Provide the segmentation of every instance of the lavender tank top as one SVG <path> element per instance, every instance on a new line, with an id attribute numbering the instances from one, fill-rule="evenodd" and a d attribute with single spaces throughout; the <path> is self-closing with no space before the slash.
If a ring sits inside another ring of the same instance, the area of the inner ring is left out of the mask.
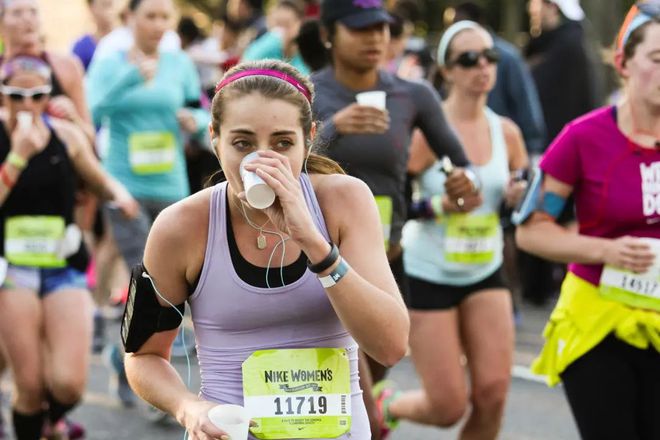
<path id="1" fill-rule="evenodd" d="M 208 239 L 204 263 L 197 288 L 189 300 L 192 312 L 201 377 L 200 395 L 203 399 L 223 404 L 243 404 L 242 364 L 254 351 L 270 349 L 315 348 L 346 348 L 350 357 L 352 404 L 352 422 L 351 431 L 339 439 L 370 439 L 370 429 L 359 383 L 357 345 L 340 321 L 316 275 L 307 270 L 301 278 L 287 286 L 268 289 L 251 286 L 240 279 L 233 266 L 228 246 L 226 222 L 227 208 L 227 182 L 215 186 L 211 194 Z M 317 228 L 328 241 L 329 237 L 323 216 L 308 176 L 302 173 L 300 180 L 306 202 Z"/>

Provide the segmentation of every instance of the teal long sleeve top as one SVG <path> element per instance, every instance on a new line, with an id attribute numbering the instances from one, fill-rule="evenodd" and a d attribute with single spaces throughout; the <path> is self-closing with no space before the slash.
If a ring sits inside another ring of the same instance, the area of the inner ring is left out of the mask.
<path id="1" fill-rule="evenodd" d="M 284 54 L 284 44 L 281 36 L 276 32 L 268 32 L 248 46 L 243 55 L 242 61 L 249 61 L 267 59 L 275 59 L 287 62 L 304 75 L 308 75 L 311 73 L 309 68 L 303 60 L 298 51 L 291 59 L 287 59 Z"/>
<path id="2" fill-rule="evenodd" d="M 177 111 L 186 107 L 194 114 L 198 130 L 195 136 L 203 137 L 210 120 L 210 114 L 199 106 L 201 88 L 197 72 L 191 60 L 182 52 L 164 52 L 160 54 L 157 73 L 153 79 L 147 82 L 142 76 L 136 66 L 128 60 L 126 52 L 118 52 L 110 56 L 93 61 L 88 72 L 86 85 L 88 102 L 95 124 L 108 126 L 109 140 L 107 153 L 103 160 L 104 167 L 111 175 L 124 184 L 134 197 L 175 202 L 190 194 L 184 152 L 184 137 L 177 119 Z"/>

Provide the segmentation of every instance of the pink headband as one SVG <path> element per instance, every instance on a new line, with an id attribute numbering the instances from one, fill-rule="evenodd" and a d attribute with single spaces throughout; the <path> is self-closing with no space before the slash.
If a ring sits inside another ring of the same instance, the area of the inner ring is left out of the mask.
<path id="1" fill-rule="evenodd" d="M 269 69 L 251 69 L 245 71 L 239 72 L 226 78 L 216 85 L 215 92 L 217 93 L 228 84 L 245 77 L 252 76 L 267 76 L 277 78 L 287 82 L 293 86 L 303 94 L 311 105 L 312 98 L 309 90 L 297 80 L 289 75 L 280 71 Z"/>

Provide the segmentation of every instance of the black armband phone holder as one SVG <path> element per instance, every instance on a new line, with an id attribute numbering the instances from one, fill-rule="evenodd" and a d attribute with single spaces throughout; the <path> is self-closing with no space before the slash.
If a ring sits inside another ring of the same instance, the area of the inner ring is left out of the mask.
<path id="1" fill-rule="evenodd" d="M 172 307 L 162 307 L 157 299 L 159 295 L 156 291 L 147 271 L 142 264 L 138 264 L 132 270 L 129 290 L 121 327 L 121 336 L 125 352 L 132 353 L 138 351 L 151 336 L 156 333 L 176 329 L 182 323 L 182 316 L 185 311 L 185 303 Z"/>

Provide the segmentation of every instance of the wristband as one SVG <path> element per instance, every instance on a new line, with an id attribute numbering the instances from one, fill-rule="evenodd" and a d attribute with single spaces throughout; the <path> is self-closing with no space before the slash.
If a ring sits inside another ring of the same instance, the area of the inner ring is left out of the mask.
<path id="1" fill-rule="evenodd" d="M 12 151 L 7 156 L 6 161 L 17 169 L 17 170 L 21 171 L 25 169 L 28 163 L 28 161 L 16 153 Z"/>
<path id="2" fill-rule="evenodd" d="M 16 181 L 12 180 L 10 176 L 7 174 L 5 165 L 3 164 L 0 168 L 0 179 L 5 186 L 9 189 L 11 189 L 15 186 L 16 182 Z"/>
<path id="3" fill-rule="evenodd" d="M 350 267 L 346 261 L 342 258 L 336 268 L 328 275 L 324 277 L 319 277 L 320 282 L 325 289 L 335 286 L 349 271 Z"/>
<path id="4" fill-rule="evenodd" d="M 317 274 L 322 272 L 326 270 L 332 266 L 336 262 L 339 257 L 339 250 L 335 244 L 330 241 L 331 249 L 328 255 L 320 262 L 316 264 L 312 264 L 308 258 L 307 262 L 307 266 L 310 271 Z"/>

